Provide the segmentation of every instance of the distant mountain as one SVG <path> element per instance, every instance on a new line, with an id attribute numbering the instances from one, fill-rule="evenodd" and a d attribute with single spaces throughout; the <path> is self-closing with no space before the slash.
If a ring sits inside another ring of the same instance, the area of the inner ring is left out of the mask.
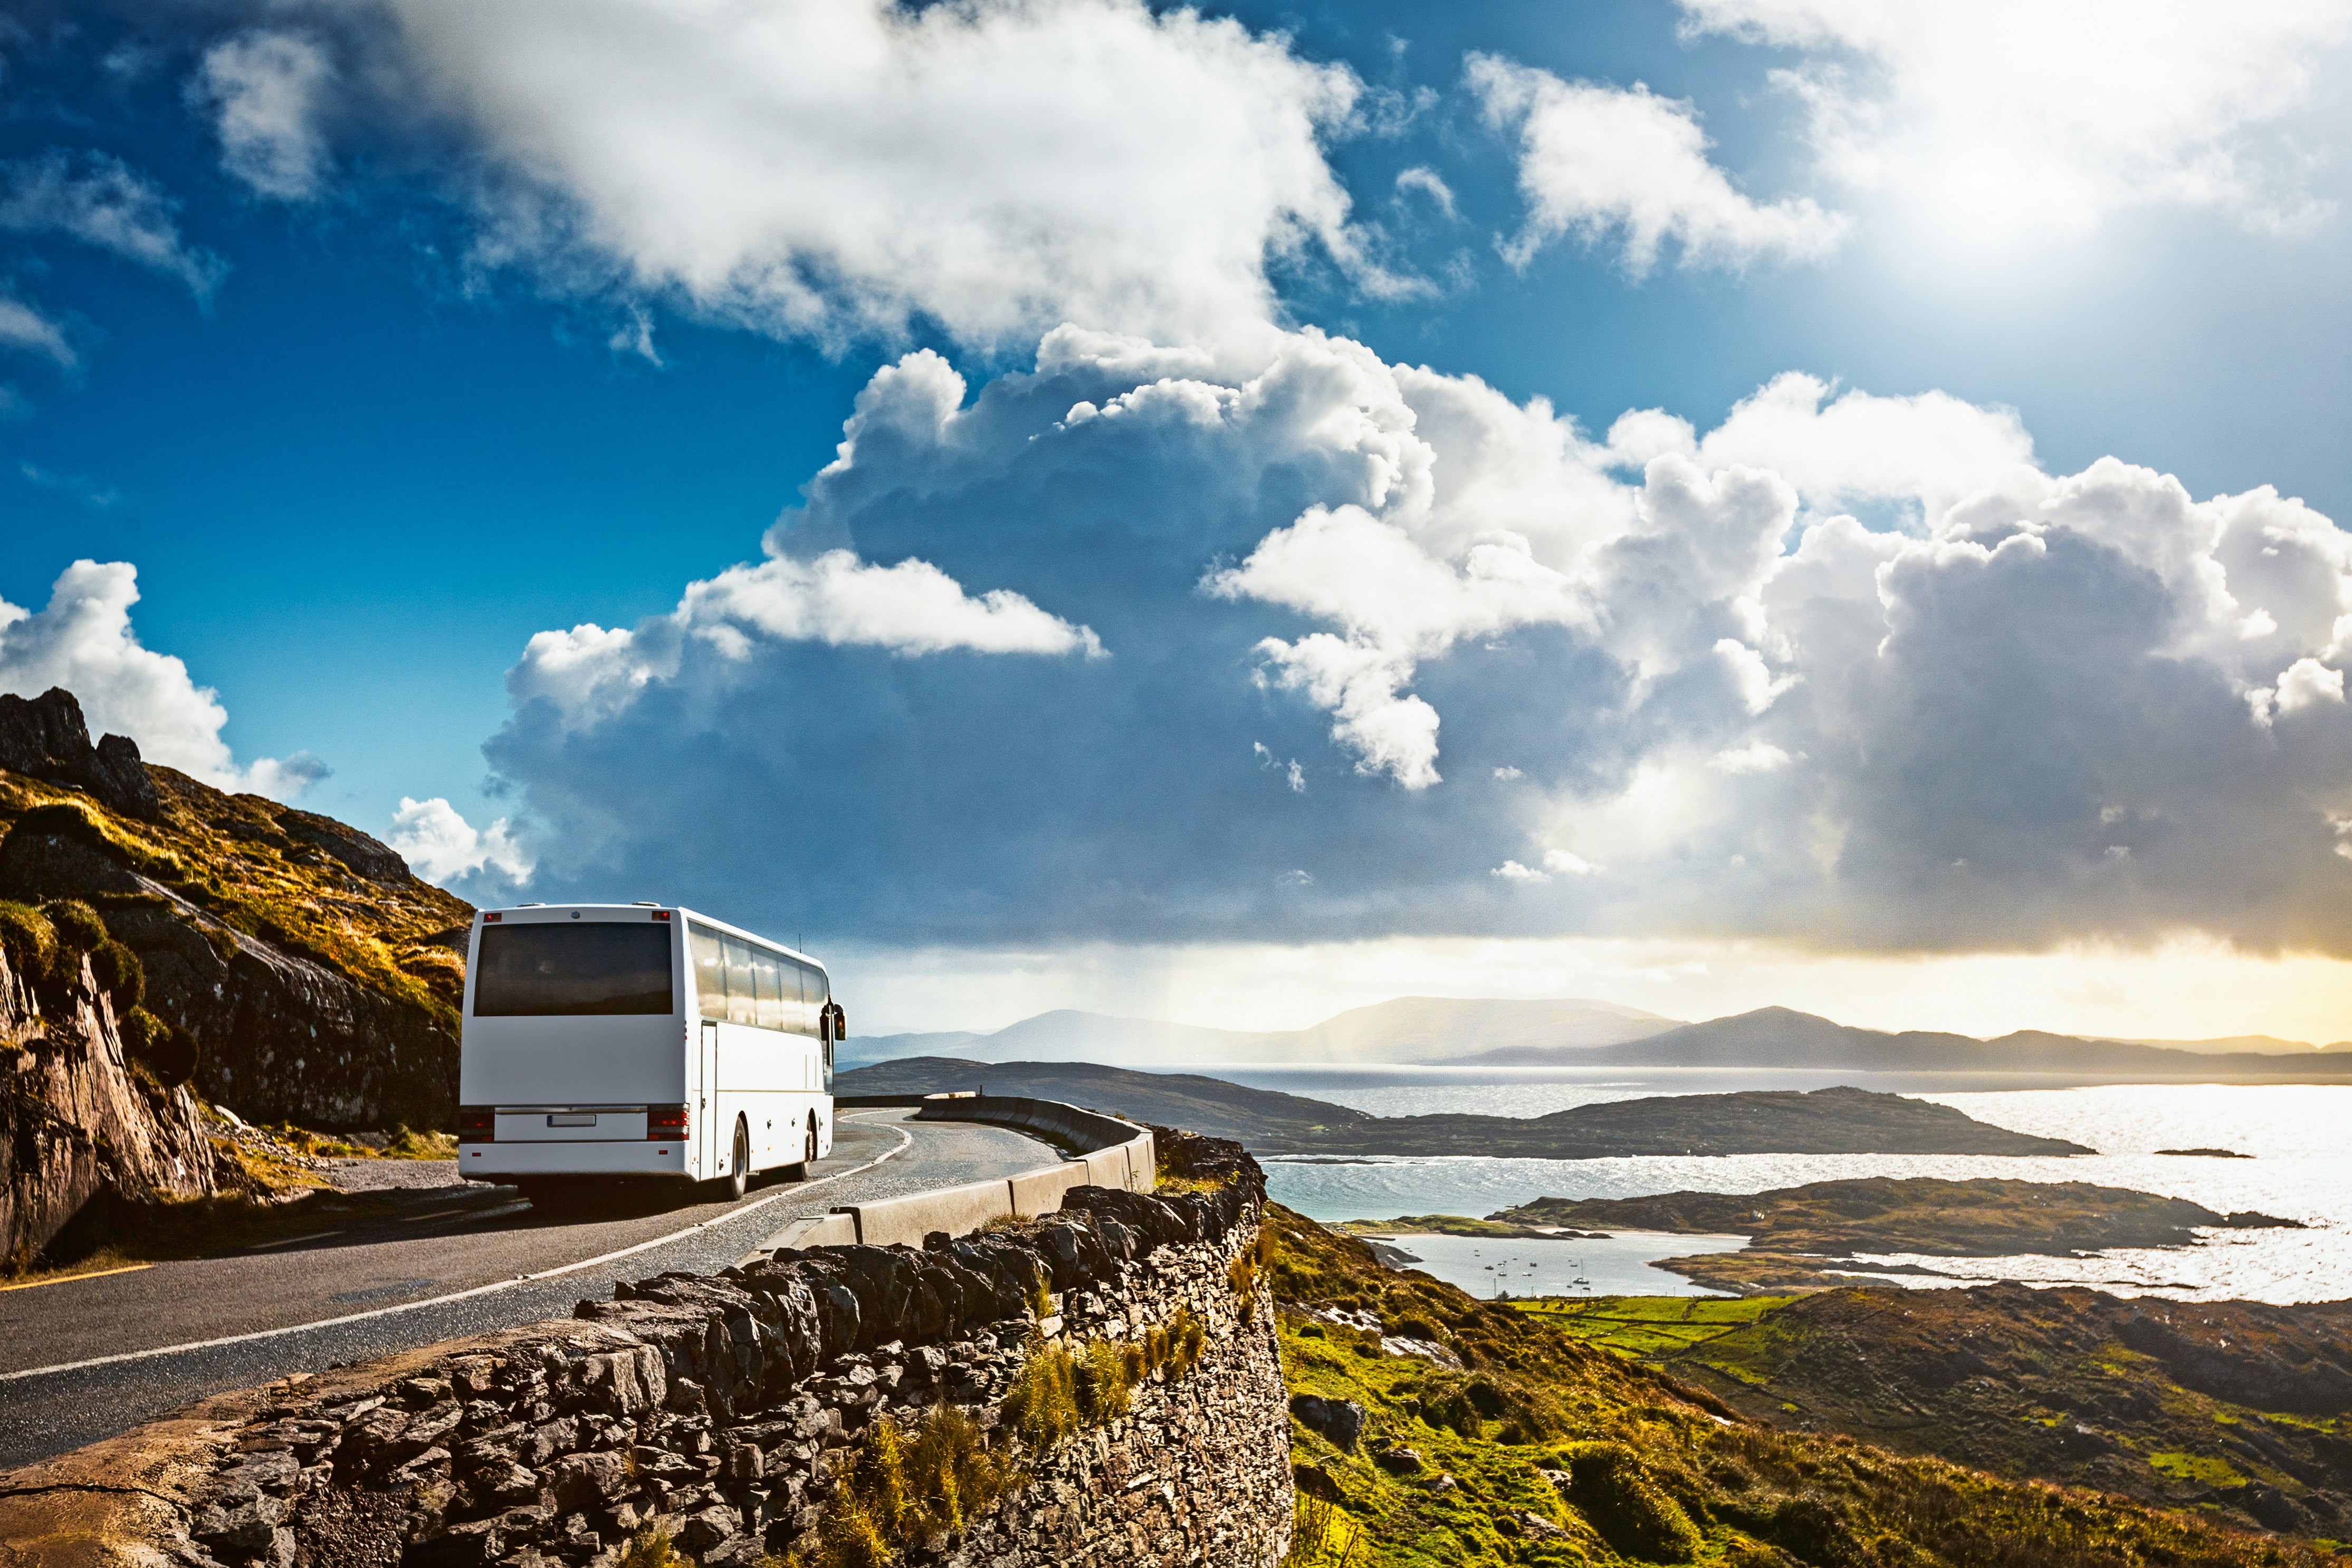
<path id="1" fill-rule="evenodd" d="M 1922 1031 L 1894 1033 L 1849 1026 L 1786 1008 L 1773 1007 L 1664 1030 L 1633 1043 L 1592 1048 L 1515 1047 L 1454 1057 L 1449 1066 L 1604 1065 L 1693 1068 L 1807 1069 L 1884 1073 L 2021 1073 L 2089 1076 L 2100 1081 L 2303 1081 L 2352 1076 L 2352 1052 L 2302 1049 L 2285 1053 L 2196 1050 L 2026 1030 L 1986 1040 L 1955 1034 Z"/>
<path id="2" fill-rule="evenodd" d="M 1609 1046 L 1637 1040 L 1674 1027 L 1678 1021 L 1631 1006 L 1592 999 L 1459 999 L 1409 996 L 1340 1013 L 1297 1036 L 1316 1054 L 1309 1059 L 1421 1061 L 1438 1059 L 1465 1048 L 1481 1050 L 1538 1046 L 1572 1048 Z"/>
<path id="3" fill-rule="evenodd" d="M 1302 1031 L 1249 1031 L 1120 1017 L 1075 1010 L 1046 1012 L 991 1034 L 909 1034 L 850 1039 L 842 1056 L 846 1061 L 872 1063 L 915 1056 L 955 1056 L 990 1061 L 1115 1060 L 1140 1067 L 1214 1063 L 1340 1064 L 1428 1062 L 1473 1051 L 1534 1047 L 1588 1048 L 1633 1041 L 1674 1026 L 1676 1022 L 1637 1008 L 1595 1000 L 1454 999 L 1413 996 L 1349 1010 Z"/>
<path id="4" fill-rule="evenodd" d="M 892 1060 L 836 1074 L 835 1094 L 843 1096 L 932 1093 L 984 1089 L 990 1093 L 1053 1099 L 1156 1124 L 1234 1140 L 1254 1149 L 1268 1149 L 1328 1128 L 1347 1128 L 1375 1120 L 1366 1112 L 1285 1093 L 1258 1089 L 1198 1075 L 1148 1073 L 1081 1062 L 986 1063 L 928 1057 Z"/>
<path id="5" fill-rule="evenodd" d="M 2340 1041 L 2326 1046 L 2262 1035 L 2252 1035 L 2198 1040 L 2155 1038 L 2125 1038 L 2121 1042 L 2201 1054 L 2274 1054 L 2301 1055 L 2317 1052 L 2352 1051 L 2352 1041 Z"/>
<path id="6" fill-rule="evenodd" d="M 1446 1114 L 1383 1118 L 1301 1097 L 1249 1088 L 1199 1075 L 1152 1074 L 1084 1063 L 979 1063 L 936 1058 L 887 1062 L 839 1074 L 838 1095 L 933 1093 L 969 1088 L 1054 1099 L 1237 1140 L 1259 1153 L 1442 1155 L 1481 1154 L 1570 1159 L 1666 1154 L 1819 1153 L 2014 1154 L 2068 1155 L 2092 1152 L 2080 1144 L 2014 1132 L 1927 1101 L 1850 1088 L 1669 1096 L 1587 1105 L 1533 1118 Z"/>

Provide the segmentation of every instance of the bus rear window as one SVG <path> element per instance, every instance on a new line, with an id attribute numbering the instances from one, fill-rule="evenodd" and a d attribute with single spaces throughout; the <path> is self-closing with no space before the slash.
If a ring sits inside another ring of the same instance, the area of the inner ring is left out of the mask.
<path id="1" fill-rule="evenodd" d="M 485 925 L 481 932 L 475 980 L 475 1017 L 667 1015 L 674 1011 L 671 966 L 672 927 L 665 924 L 588 922 Z"/>

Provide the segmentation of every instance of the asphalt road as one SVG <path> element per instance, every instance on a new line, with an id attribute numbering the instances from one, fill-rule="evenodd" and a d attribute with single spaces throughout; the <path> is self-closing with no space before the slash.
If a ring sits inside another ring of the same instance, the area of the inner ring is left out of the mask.
<path id="1" fill-rule="evenodd" d="M 802 1181 L 755 1188 L 742 1200 L 593 1215 L 542 1215 L 505 1188 L 415 1190 L 404 1194 L 406 1212 L 358 1227 L 231 1254 L 0 1292 L 0 1470 L 49 1457 L 174 1411 L 204 1395 L 469 1334 L 571 1314 L 578 1300 L 608 1299 L 613 1283 L 673 1270 L 712 1272 L 738 1260 L 800 1215 L 1032 1168 L 1059 1158 L 1044 1145 L 1009 1130 L 967 1124 L 911 1122 L 907 1110 L 849 1111 L 837 1118 L 835 1153 Z"/>

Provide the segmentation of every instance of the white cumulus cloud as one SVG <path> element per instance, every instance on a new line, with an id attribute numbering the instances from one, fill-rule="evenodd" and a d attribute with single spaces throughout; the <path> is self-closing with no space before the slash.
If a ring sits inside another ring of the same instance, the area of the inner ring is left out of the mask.
<path id="1" fill-rule="evenodd" d="M 2293 712 L 2320 703 L 2333 703 L 2340 707 L 2345 703 L 2345 679 L 2343 670 L 2329 668 L 2312 657 L 2300 658 L 2280 676 L 2275 686 L 2277 710 L 2283 713 Z"/>
<path id="2" fill-rule="evenodd" d="M 382 0 L 416 95 L 464 127 L 480 156 L 474 194 L 485 222 L 483 258 L 530 264 L 562 284 L 639 290 L 766 331 L 830 340 L 900 331 L 922 315 L 969 344 L 1006 344 L 1066 320 L 1175 341 L 1216 339 L 1268 319 L 1267 256 L 1315 249 L 1376 293 L 1411 288 L 1368 260 L 1322 146 L 1356 127 L 1361 86 L 1349 69 L 1301 60 L 1283 38 L 1182 9 L 1157 14 L 1138 0 L 991 0 L 910 8 L 884 0 L 787 0 L 754 7 L 726 0 L 517 0 L 489 7 L 457 0 Z"/>
<path id="3" fill-rule="evenodd" d="M 488 749 L 575 879 L 698 866 L 723 883 L 729 846 L 789 819 L 815 855 L 790 896 L 845 900 L 874 931 L 1215 933 L 1493 929 L 1745 932 L 1875 949 L 1965 949 L 2209 932 L 2255 949 L 2352 947 L 2352 875 L 2336 824 L 2352 817 L 2352 718 L 2339 679 L 2352 631 L 2352 535 L 2269 489 L 2199 500 L 2162 471 L 2110 458 L 2050 475 L 2015 413 L 1928 392 L 1882 394 L 1795 375 L 1769 382 L 1711 431 L 1650 409 L 1594 439 L 1557 411 L 1308 329 L 1216 350 L 1067 328 L 974 395 L 937 355 L 912 354 L 876 374 L 846 423 L 841 450 L 768 535 L 766 559 L 685 591 L 678 612 L 626 629 L 542 633 L 513 676 L 517 713 Z M 908 658 L 908 628 L 1048 658 Z M 1575 900 L 1496 899 L 1497 884 L 1580 879 Z M 1318 787 L 1270 812 L 1266 773 Z M 710 773 L 685 780 L 671 761 L 688 739 Z M 1086 659 L 1087 623 L 1103 627 L 1118 657 Z M 1273 867 L 1313 870 L 1274 906 Z"/>
<path id="4" fill-rule="evenodd" d="M 1108 657 L 1096 633 L 1049 614 L 1018 594 L 998 588 L 973 596 L 935 565 L 913 558 L 885 566 L 862 562 L 850 551 L 834 549 L 809 562 L 780 556 L 728 569 L 712 579 L 689 584 L 677 610 L 627 631 L 588 625 L 533 635 L 508 681 L 516 700 L 546 700 L 572 725 L 594 724 L 625 708 L 648 683 L 676 676 L 689 645 L 710 650 L 719 667 L 747 659 L 762 645 L 804 641 L 917 656 L 961 649 L 982 653 Z"/>
<path id="5" fill-rule="evenodd" d="M 1810 110 L 1812 141 L 1826 171 L 1859 188 L 1889 191 L 1915 205 L 1948 237 L 1967 245 L 1983 231 L 2083 230 L 2120 207 L 2161 204 L 2222 208 L 2260 227 L 2297 227 L 2322 211 L 2307 188 L 2312 160 L 2294 132 L 2294 117 L 2309 107 L 2326 57 L 2352 33 L 2352 11 L 2336 0 L 2254 0 L 2224 7 L 2182 0 L 1989 0 L 1958 7 L 1925 0 L 1681 0 L 1687 32 L 1726 35 L 1799 53 L 1800 62 L 1775 74 Z"/>
<path id="6" fill-rule="evenodd" d="M 131 624 L 130 610 L 139 598 L 135 568 L 129 563 L 74 562 L 56 579 L 47 605 L 36 613 L 0 599 L 0 689 L 29 697 L 60 686 L 78 697 L 93 736 L 107 732 L 124 734 L 138 743 L 144 760 L 178 769 L 217 787 L 289 799 L 326 774 L 326 766 L 307 752 L 239 767 L 220 732 L 228 718 L 214 689 L 195 684 L 182 659 L 143 647 Z"/>
<path id="7" fill-rule="evenodd" d="M 1826 257 L 1843 240 L 1849 220 L 1803 196 L 1760 204 L 1742 192 L 1707 156 L 1709 143 L 1692 105 L 1633 88 L 1565 81 L 1548 71 L 1486 54 L 1470 56 L 1466 79 L 1491 128 L 1517 134 L 1519 142 L 1518 183 L 1530 208 L 1524 228 L 1504 247 L 1507 259 L 1522 268 L 1548 243 L 1572 233 L 1592 246 L 1615 237 L 1625 271 L 1637 278 L 1653 268 L 1667 241 L 1677 246 L 1682 266 L 1742 266 L 1756 260 L 1805 261 Z"/>
<path id="8" fill-rule="evenodd" d="M 320 121 L 336 76 L 333 63 L 318 41 L 298 33 L 259 29 L 223 41 L 206 51 L 191 88 L 192 96 L 213 110 L 225 168 L 259 195 L 287 202 L 310 200 L 323 192 L 330 168 L 328 147 Z"/>
<path id="9" fill-rule="evenodd" d="M 386 840 L 420 878 L 443 886 L 486 872 L 517 887 L 527 883 L 535 868 L 532 856 L 511 834 L 507 818 L 495 819 L 485 828 L 477 829 L 444 797 L 434 797 L 423 801 L 402 797 Z"/>
<path id="10" fill-rule="evenodd" d="M 1291 525 L 1267 535 L 1240 565 L 1210 574 L 1202 585 L 1213 596 L 1278 604 L 1346 626 L 1345 638 L 1320 632 L 1291 642 L 1271 637 L 1258 645 L 1272 679 L 1286 689 L 1301 689 L 1337 716 L 1333 734 L 1359 752 L 1366 770 L 1390 773 L 1412 789 L 1436 784 L 1436 713 L 1426 703 L 1402 691 L 1419 659 L 1444 652 L 1458 639 L 1535 623 L 1571 624 L 1592 619 L 1569 578 L 1534 560 L 1526 541 L 1507 535 L 1472 546 L 1458 567 L 1431 556 L 1400 526 L 1376 519 L 1359 507 L 1312 508 Z"/>

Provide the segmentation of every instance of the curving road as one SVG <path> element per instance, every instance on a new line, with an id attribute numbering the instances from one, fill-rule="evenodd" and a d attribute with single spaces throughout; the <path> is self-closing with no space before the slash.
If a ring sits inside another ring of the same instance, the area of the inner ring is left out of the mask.
<path id="1" fill-rule="evenodd" d="M 409 1196 L 406 1212 L 359 1227 L 206 1259 L 165 1262 L 126 1273 L 87 1276 L 0 1294 L 0 1470 L 49 1457 L 169 1413 L 205 1394 L 453 1338 L 569 1314 L 580 1299 L 606 1299 L 614 1283 L 671 1270 L 714 1272 L 759 1247 L 794 1217 L 852 1204 L 1026 1170 L 1059 1158 L 1043 1144 L 1009 1130 L 968 1124 L 912 1122 L 908 1110 L 845 1111 L 837 1118 L 834 1153 L 803 1181 L 754 1189 L 740 1203 L 704 1203 L 616 1215 L 543 1215 L 506 1188 L 424 1189 Z"/>

